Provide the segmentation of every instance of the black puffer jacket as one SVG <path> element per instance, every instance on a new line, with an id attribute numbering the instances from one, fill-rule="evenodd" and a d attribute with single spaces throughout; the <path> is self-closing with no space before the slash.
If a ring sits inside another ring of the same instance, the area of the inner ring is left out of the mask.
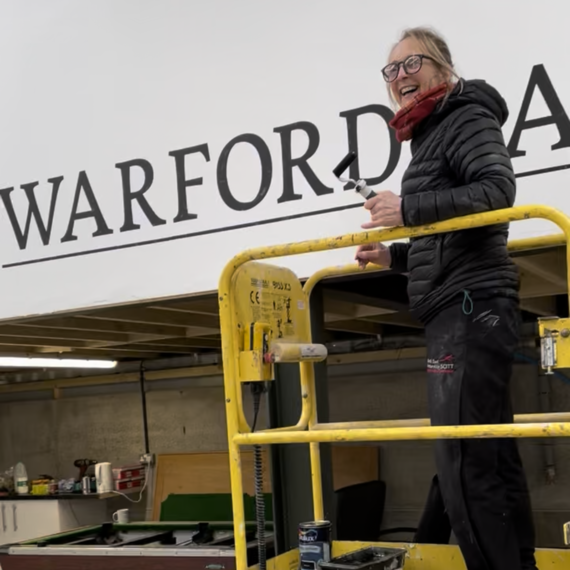
<path id="1" fill-rule="evenodd" d="M 515 199 L 516 186 L 511 161 L 500 129 L 508 117 L 507 103 L 494 88 L 480 80 L 463 81 L 457 84 L 445 103 L 415 129 L 411 145 L 412 159 L 402 179 L 402 214 L 405 226 L 419 226 L 471 214 L 511 207 Z M 518 270 L 507 254 L 508 225 L 497 225 L 412 239 L 409 243 L 391 244 L 392 268 L 402 273 L 409 272 L 408 292 L 412 314 L 425 323 L 450 303 L 462 303 L 466 290 L 472 299 L 488 296 L 518 297 Z"/>

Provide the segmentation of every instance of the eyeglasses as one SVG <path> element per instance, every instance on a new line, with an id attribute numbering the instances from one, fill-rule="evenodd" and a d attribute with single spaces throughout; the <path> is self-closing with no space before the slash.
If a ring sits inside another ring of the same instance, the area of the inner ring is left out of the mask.
<path id="1" fill-rule="evenodd" d="M 391 83 L 398 77 L 400 66 L 403 66 L 405 72 L 410 75 L 414 74 L 419 72 L 422 66 L 424 58 L 433 61 L 435 60 L 432 57 L 421 54 L 414 54 L 407 57 L 404 61 L 387 64 L 382 70 L 382 74 L 386 82 Z"/>

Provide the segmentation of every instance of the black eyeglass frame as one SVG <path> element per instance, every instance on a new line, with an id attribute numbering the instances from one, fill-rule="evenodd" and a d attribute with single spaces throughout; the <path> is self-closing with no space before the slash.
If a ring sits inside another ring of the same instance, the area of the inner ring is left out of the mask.
<path id="1" fill-rule="evenodd" d="M 381 70 L 384 79 L 387 83 L 391 83 L 396 80 L 399 74 L 400 67 L 403 67 L 405 71 L 408 75 L 412 75 L 418 73 L 421 69 L 423 65 L 423 60 L 427 59 L 431 61 L 436 61 L 432 57 L 427 55 L 421 54 L 411 54 L 402 61 L 398 62 L 392 62 L 388 64 Z M 420 58 L 420 64 L 417 70 L 413 71 L 409 71 L 407 67 L 407 62 L 412 58 Z M 386 71 L 387 67 L 388 68 L 392 66 L 396 66 L 396 72 L 392 80 L 388 78 Z"/>

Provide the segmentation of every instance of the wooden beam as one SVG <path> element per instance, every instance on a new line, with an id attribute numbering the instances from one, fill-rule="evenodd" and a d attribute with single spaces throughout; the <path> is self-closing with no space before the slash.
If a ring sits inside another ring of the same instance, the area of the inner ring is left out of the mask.
<path id="1" fill-rule="evenodd" d="M 82 315 L 85 318 L 100 320 L 108 320 L 156 325 L 179 326 L 187 328 L 203 329 L 205 334 L 219 331 L 219 320 L 216 316 L 189 313 L 168 309 L 161 309 L 117 308 L 90 313 Z"/>
<path id="2" fill-rule="evenodd" d="M 116 350 L 120 352 L 125 350 L 132 351 L 137 351 L 155 353 L 189 354 L 199 351 L 202 347 L 192 347 L 159 345 L 152 343 L 138 343 L 134 344 L 108 347 L 92 347 L 93 350 L 110 351 Z"/>
<path id="3" fill-rule="evenodd" d="M 393 325 L 417 329 L 422 329 L 424 328 L 422 324 L 411 316 L 408 311 L 396 313 L 372 316 L 363 318 L 362 320 L 370 321 L 375 323 Z"/>
<path id="4" fill-rule="evenodd" d="M 43 348 L 48 347 L 56 349 L 77 348 L 90 348 L 90 344 L 89 341 L 66 339 L 64 341 L 58 342 L 59 339 L 55 339 L 36 337 L 32 337 L 28 338 L 24 337 L 14 337 L 0 336 L 0 346 L 10 346 L 33 347 Z"/>
<path id="5" fill-rule="evenodd" d="M 117 360 L 132 359 L 150 360 L 156 358 L 169 354 L 167 350 L 156 352 L 152 352 L 143 350 L 127 349 L 116 350 L 115 348 L 105 348 L 105 349 L 57 347 L 20 347 L 20 350 L 14 351 L 1 350 L 2 355 L 16 353 L 20 354 L 24 352 L 28 354 L 48 354 L 53 355 L 62 354 L 74 358 L 89 358 Z M 13 348 L 12 344 L 9 348 Z"/>
<path id="6" fill-rule="evenodd" d="M 325 324 L 325 329 L 336 331 L 348 332 L 366 335 L 378 335 L 382 333 L 382 326 L 376 323 L 362 320 L 352 320 L 348 321 L 337 321 Z"/>
<path id="7" fill-rule="evenodd" d="M 184 347 L 189 349 L 192 348 L 221 348 L 221 339 L 207 339 L 199 337 L 193 337 L 191 338 L 176 338 L 152 340 L 145 343 L 156 347 L 162 347 L 165 349 L 169 347 Z M 138 347 L 138 343 L 134 343 L 129 346 Z"/>
<path id="8" fill-rule="evenodd" d="M 69 388 L 87 386 L 117 384 L 139 382 L 139 372 L 121 373 L 97 376 L 92 376 L 64 379 L 10 384 L 0 385 L 0 394 L 4 393 L 25 392 Z M 223 374 L 221 366 L 213 365 L 212 366 L 192 367 L 155 371 L 145 371 L 145 381 L 151 382 L 162 380 L 182 378 L 209 377 Z"/>
<path id="9" fill-rule="evenodd" d="M 76 347 L 103 348 L 120 347 L 124 345 L 141 343 L 146 344 L 153 344 L 157 342 L 166 346 L 168 341 L 172 342 L 171 346 L 185 346 L 197 348 L 208 348 L 220 346 L 220 341 L 214 342 L 211 338 L 206 341 L 192 339 L 200 336 L 204 329 L 197 329 L 177 327 L 168 327 L 164 330 L 155 329 L 155 333 L 163 332 L 168 334 L 140 334 L 106 331 L 94 331 L 72 328 L 54 328 L 43 326 L 35 326 L 32 321 L 25 324 L 0 326 L 0 342 L 4 336 L 19 337 L 26 339 L 43 339 L 32 343 L 60 347 L 67 346 Z M 97 327 L 102 322 L 105 326 L 105 321 L 100 321 L 84 319 L 78 323 L 79 316 L 72 321 L 49 323 L 65 326 L 90 326 L 93 321 Z M 104 326 L 100 328 L 115 328 Z M 205 331 L 211 332 L 209 328 Z"/>
<path id="10" fill-rule="evenodd" d="M 521 299 L 521 309 L 539 316 L 555 316 L 557 313 L 557 305 L 555 297 L 538 297 L 534 298 Z"/>
<path id="11" fill-rule="evenodd" d="M 12 325 L 0 326 L 0 345 L 21 346 L 36 346 L 41 347 L 43 352 L 62 352 L 74 348 L 90 348 L 97 349 L 115 347 L 119 350 L 130 350 L 127 344 L 142 343 L 168 342 L 168 340 L 154 335 L 134 335 L 126 333 L 113 333 L 107 332 L 103 333 L 91 331 L 77 331 L 39 327 Z M 213 345 L 218 347 L 220 342 L 209 341 L 205 342 L 180 339 L 184 346 L 191 346 L 207 348 Z"/>
<path id="12" fill-rule="evenodd" d="M 37 337 L 47 339 L 93 341 L 114 342 L 126 343 L 132 340 L 133 335 L 126 333 L 120 333 L 107 331 L 103 332 L 97 331 L 86 331 L 59 329 L 39 326 L 33 326 L 31 323 L 26 326 L 20 325 L 0 325 L 0 336 L 33 338 Z M 144 337 L 148 339 L 148 335 Z"/>
<path id="13" fill-rule="evenodd" d="M 337 321 L 341 321 L 355 319 L 370 316 L 393 313 L 394 311 L 390 309 L 380 308 L 368 305 L 360 305 L 345 300 L 329 298 L 325 296 L 324 303 L 325 323 Z"/>
<path id="14" fill-rule="evenodd" d="M 0 347 L 4 346 L 21 347 L 35 347 L 45 352 L 63 352 L 71 349 L 108 350 L 118 352 L 131 352 L 134 350 L 138 352 L 156 352 L 159 347 L 153 345 L 154 349 L 143 348 L 146 344 L 109 345 L 88 341 L 67 339 L 60 343 L 56 339 L 13 337 L 0 336 Z M 170 352 L 167 347 L 163 347 L 157 351 Z"/>
<path id="15" fill-rule="evenodd" d="M 325 298 L 352 303 L 358 305 L 373 307 L 379 309 L 395 311 L 406 311 L 408 308 L 407 304 L 391 300 L 367 296 L 356 293 L 327 288 L 324 290 L 325 294 Z"/>
<path id="16" fill-rule="evenodd" d="M 566 285 L 558 284 L 554 284 L 526 270 L 521 270 L 520 273 L 521 281 L 520 292 L 519 292 L 521 299 L 527 299 L 539 297 L 544 297 L 568 294 L 568 289 Z"/>
<path id="17" fill-rule="evenodd" d="M 372 362 L 382 362 L 392 360 L 397 360 L 423 358 L 426 356 L 426 347 L 415 347 L 413 348 L 405 348 L 397 350 L 385 350 L 335 355 L 330 355 L 327 359 L 327 364 L 332 365 L 350 364 Z"/>
<path id="18" fill-rule="evenodd" d="M 154 335 L 129 335 L 129 338 L 125 341 L 120 342 L 98 341 L 92 341 L 88 344 L 90 348 L 108 348 L 125 346 L 129 345 L 133 345 L 146 344 L 153 343 L 159 340 L 163 340 L 163 337 L 158 337 Z"/>
<path id="19" fill-rule="evenodd" d="M 42 326 L 50 328 L 83 331 L 98 331 L 102 332 L 138 334 L 150 334 L 159 337 L 186 337 L 186 327 L 174 325 L 152 325 L 141 323 L 94 319 L 78 315 L 79 316 L 61 317 L 45 317 L 19 321 L 17 324 L 21 326 L 32 327 Z"/>
<path id="20" fill-rule="evenodd" d="M 168 309 L 200 314 L 219 316 L 219 306 L 217 297 L 215 296 L 207 299 L 194 299 L 179 300 L 157 304 L 151 304 L 148 308 Z"/>
<path id="21" fill-rule="evenodd" d="M 168 350 L 151 352 L 143 349 L 139 350 L 135 348 L 129 350 L 125 349 L 118 351 L 113 348 L 106 349 L 74 349 L 72 355 L 78 358 L 85 358 L 89 357 L 97 359 L 107 359 L 120 361 L 131 360 L 150 360 L 168 357 L 170 354 Z"/>
<path id="22" fill-rule="evenodd" d="M 522 269 L 550 283 L 556 287 L 567 289 L 566 266 L 564 255 L 558 250 L 538 255 L 519 257 L 515 258 L 515 263 Z"/>

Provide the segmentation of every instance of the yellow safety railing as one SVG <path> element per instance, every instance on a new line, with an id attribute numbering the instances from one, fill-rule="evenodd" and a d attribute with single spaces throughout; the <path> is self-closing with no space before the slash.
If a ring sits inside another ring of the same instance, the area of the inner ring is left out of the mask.
<path id="1" fill-rule="evenodd" d="M 219 297 L 227 425 L 237 570 L 247 570 L 247 558 L 240 446 L 248 445 L 310 443 L 312 482 L 315 519 L 323 519 L 322 489 L 319 442 L 350 442 L 453 438 L 536 437 L 570 437 L 570 414 L 528 415 L 515 417 L 518 423 L 497 425 L 430 426 L 427 419 L 387 422 L 345 422 L 338 424 L 319 424 L 316 409 L 313 367 L 311 363 L 301 363 L 301 382 L 304 393 L 302 415 L 297 425 L 279 430 L 265 430 L 252 433 L 243 413 L 241 387 L 238 377 L 238 362 L 239 343 L 232 310 L 232 279 L 238 268 L 250 261 L 344 248 L 377 242 L 387 242 L 406 238 L 450 232 L 489 225 L 507 223 L 536 218 L 548 220 L 559 226 L 563 234 L 534 239 L 518 240 L 510 243 L 510 250 L 514 251 L 567 244 L 570 237 L 570 218 L 554 208 L 531 205 L 468 216 L 421 227 L 381 229 L 336 237 L 251 249 L 235 256 L 225 267 L 219 282 Z M 356 265 L 337 268 L 328 268 L 313 275 L 305 285 L 306 300 L 317 282 L 326 276 L 360 272 Z M 567 269 L 570 277 L 570 256 L 566 247 Z"/>

